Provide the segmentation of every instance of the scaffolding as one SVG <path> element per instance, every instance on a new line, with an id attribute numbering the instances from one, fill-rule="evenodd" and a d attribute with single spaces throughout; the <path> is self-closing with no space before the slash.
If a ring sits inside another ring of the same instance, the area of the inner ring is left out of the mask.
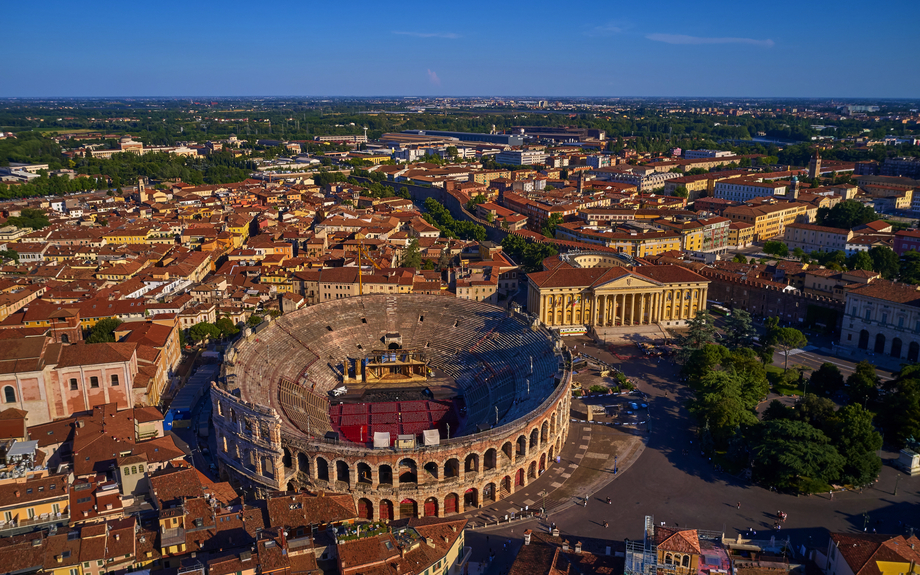
<path id="1" fill-rule="evenodd" d="M 659 563 L 657 551 L 654 516 L 646 516 L 643 541 L 626 541 L 625 566 L 624 571 L 626 575 L 666 575 L 674 572 L 679 565 Z M 700 539 L 713 540 L 721 544 L 724 532 L 698 529 L 697 534 Z"/>

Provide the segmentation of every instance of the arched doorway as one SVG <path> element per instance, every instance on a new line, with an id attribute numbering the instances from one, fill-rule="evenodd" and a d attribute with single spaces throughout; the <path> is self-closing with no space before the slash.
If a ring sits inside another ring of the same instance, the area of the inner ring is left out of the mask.
<path id="1" fill-rule="evenodd" d="M 380 511 L 379 516 L 381 520 L 390 520 L 394 519 L 393 507 L 393 503 L 388 500 L 381 500 L 380 505 Z"/>
<path id="2" fill-rule="evenodd" d="M 393 474 L 392 467 L 386 464 L 378 466 L 378 481 L 380 484 L 391 485 L 393 484 Z"/>
<path id="3" fill-rule="evenodd" d="M 399 462 L 399 484 L 413 483 L 417 483 L 417 471 L 416 462 L 408 457 Z"/>
<path id="4" fill-rule="evenodd" d="M 484 487 L 483 496 L 485 502 L 495 502 L 497 499 L 497 494 L 496 487 L 495 483 L 489 483 Z"/>
<path id="5" fill-rule="evenodd" d="M 530 440 L 529 447 L 531 452 L 538 448 L 539 442 L 539 432 L 537 428 L 534 428 L 530 435 Z"/>
<path id="6" fill-rule="evenodd" d="M 539 473 L 543 473 L 546 469 L 547 458 L 547 454 L 543 453 L 541 456 L 539 464 Z"/>
<path id="7" fill-rule="evenodd" d="M 530 463 L 528 470 L 528 477 L 531 479 L 536 479 L 537 475 L 537 463 L 538 462 L 534 461 Z"/>
<path id="8" fill-rule="evenodd" d="M 473 473 L 478 472 L 479 464 L 479 458 L 478 454 L 471 454 L 466 457 L 465 462 L 464 468 L 466 473 Z"/>
<path id="9" fill-rule="evenodd" d="M 309 460 L 307 456 L 303 453 L 298 453 L 297 457 L 298 469 L 301 472 L 309 475 Z"/>
<path id="10" fill-rule="evenodd" d="M 444 506 L 444 511 L 445 515 L 450 514 L 456 513 L 459 511 L 458 507 L 459 499 L 458 495 L 454 493 L 450 493 L 445 497 Z"/>
<path id="11" fill-rule="evenodd" d="M 899 338 L 894 338 L 892 341 L 890 356 L 896 358 L 900 358 L 902 351 L 902 340 Z"/>
<path id="12" fill-rule="evenodd" d="M 881 333 L 878 333 L 875 340 L 874 352 L 878 354 L 883 354 L 885 349 L 886 339 L 885 335 Z"/>
<path id="13" fill-rule="evenodd" d="M 418 505 L 415 500 L 407 498 L 400 502 L 399 511 L 399 519 L 412 518 L 418 518 Z"/>
<path id="14" fill-rule="evenodd" d="M 519 487 L 524 486 L 525 476 L 525 470 L 522 468 L 516 471 L 515 478 L 515 485 Z"/>
<path id="15" fill-rule="evenodd" d="M 471 509 L 476 509 L 479 505 L 478 489 L 473 488 L 469 488 L 464 494 L 464 509 L 470 510 Z"/>
<path id="16" fill-rule="evenodd" d="M 285 447 L 283 450 L 283 454 L 282 463 L 285 468 L 292 468 L 293 464 L 293 458 L 291 453 L 288 448 Z"/>
<path id="17" fill-rule="evenodd" d="M 860 332 L 858 344 L 858 348 L 864 350 L 868 350 L 869 340 L 869 332 L 863 328 Z"/>
<path id="18" fill-rule="evenodd" d="M 916 342 L 911 342 L 908 347 L 907 360 L 911 362 L 917 362 L 920 357 L 920 343 Z"/>
<path id="19" fill-rule="evenodd" d="M 424 474 L 426 482 L 431 481 L 437 482 L 439 478 L 439 473 L 438 464 L 434 462 L 427 462 L 423 468 L 426 474 Z"/>
<path id="20" fill-rule="evenodd" d="M 456 478 L 460 476 L 460 463 L 459 459 L 455 458 L 450 458 L 444 465 L 444 478 L 447 479 Z"/>
<path id="21" fill-rule="evenodd" d="M 287 487 L 287 491 L 290 492 L 296 492 L 296 487 L 293 482 L 288 482 Z"/>
<path id="22" fill-rule="evenodd" d="M 502 490 L 501 497 L 512 493 L 512 478 L 509 476 L 505 476 L 501 481 L 501 492 Z"/>
<path id="23" fill-rule="evenodd" d="M 544 421 L 541 426 L 540 437 L 540 445 L 545 446 L 548 441 L 549 425 L 549 421 Z"/>
<path id="24" fill-rule="evenodd" d="M 367 520 L 373 520 L 373 505 L 371 501 L 365 498 L 362 498 L 358 500 L 357 510 L 358 512 L 358 517 Z"/>
<path id="25" fill-rule="evenodd" d="M 424 505 L 424 517 L 438 517 L 438 503 L 437 498 L 431 497 L 426 499 Z"/>
<path id="26" fill-rule="evenodd" d="M 484 458 L 484 470 L 490 470 L 497 468 L 497 451 L 493 448 L 491 448 L 486 451 Z"/>

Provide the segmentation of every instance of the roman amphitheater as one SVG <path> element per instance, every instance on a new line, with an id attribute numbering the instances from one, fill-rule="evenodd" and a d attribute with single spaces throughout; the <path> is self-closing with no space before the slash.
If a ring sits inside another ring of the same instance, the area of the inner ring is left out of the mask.
<path id="1" fill-rule="evenodd" d="M 488 505 L 525 486 L 545 472 L 561 449 L 568 435 L 571 376 L 558 340 L 529 316 L 478 302 L 434 295 L 375 295 L 337 299 L 291 312 L 244 335 L 227 354 L 220 383 L 212 387 L 213 418 L 221 477 L 254 495 L 300 488 L 353 495 L 360 515 L 368 519 L 394 519 L 417 516 L 445 516 Z"/>

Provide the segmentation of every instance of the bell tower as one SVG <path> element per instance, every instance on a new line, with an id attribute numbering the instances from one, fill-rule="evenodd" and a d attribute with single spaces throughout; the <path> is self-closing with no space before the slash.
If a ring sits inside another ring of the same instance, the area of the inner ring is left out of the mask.
<path id="1" fill-rule="evenodd" d="M 820 177 L 821 169 L 821 160 L 819 152 L 816 150 L 814 155 L 810 161 L 809 166 L 809 178 L 814 179 Z"/>

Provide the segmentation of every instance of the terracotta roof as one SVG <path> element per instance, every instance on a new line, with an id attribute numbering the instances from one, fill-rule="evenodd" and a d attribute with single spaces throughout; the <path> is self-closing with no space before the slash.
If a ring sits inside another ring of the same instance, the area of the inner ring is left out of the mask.
<path id="1" fill-rule="evenodd" d="M 658 527 L 655 531 L 657 546 L 659 550 L 683 553 L 701 554 L 701 550 L 697 531 L 693 529 L 682 530 L 665 527 Z"/>
<path id="2" fill-rule="evenodd" d="M 916 286 L 879 279 L 860 287 L 855 288 L 850 291 L 851 294 L 869 297 L 882 300 L 911 306 L 920 307 L 920 292 Z"/>
<path id="3" fill-rule="evenodd" d="M 883 562 L 905 563 L 920 562 L 920 541 L 916 536 L 906 539 L 902 536 L 897 536 L 877 534 L 857 534 L 831 533 L 831 539 L 850 568 L 855 575 L 883 575 L 878 563 Z"/>

